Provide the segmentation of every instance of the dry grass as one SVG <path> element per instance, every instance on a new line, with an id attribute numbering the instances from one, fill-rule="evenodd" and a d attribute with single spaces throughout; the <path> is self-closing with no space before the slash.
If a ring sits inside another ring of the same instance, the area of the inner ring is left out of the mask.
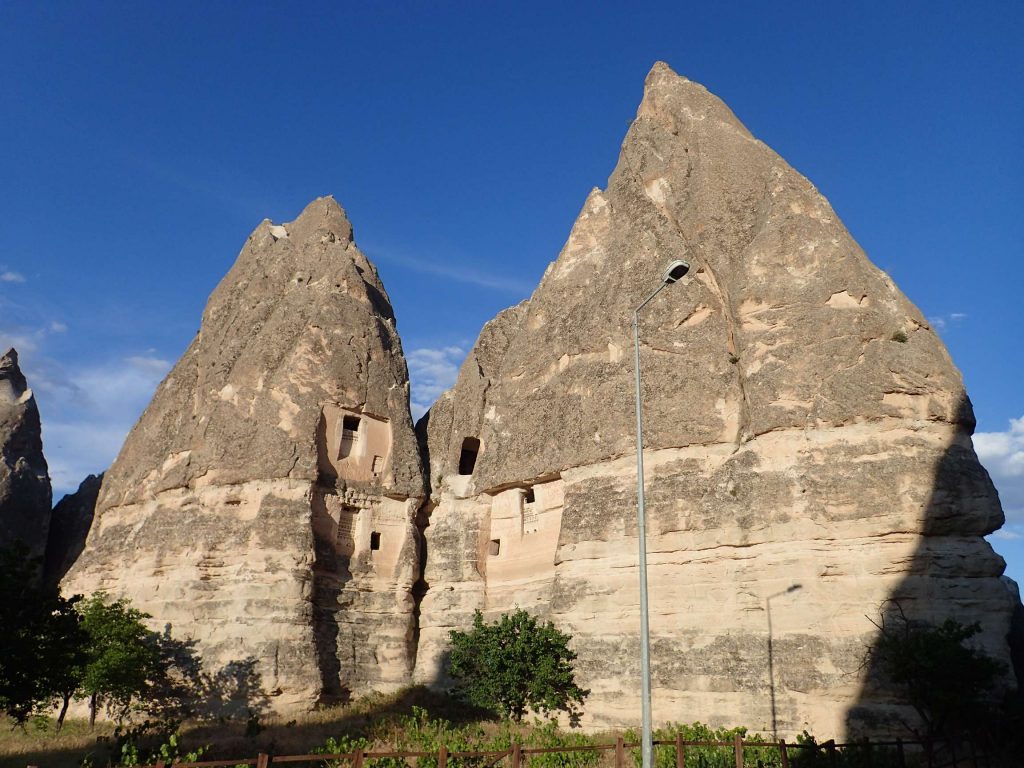
<path id="1" fill-rule="evenodd" d="M 424 708 L 434 717 L 444 718 L 456 724 L 487 721 L 491 716 L 484 712 L 467 708 L 447 697 L 419 688 L 411 688 L 395 694 L 370 696 L 349 705 L 322 709 L 286 718 L 271 716 L 260 719 L 258 730 L 243 721 L 185 723 L 181 729 L 180 750 L 183 754 L 201 747 L 208 747 L 203 759 L 222 759 L 255 757 L 260 752 L 275 754 L 307 754 L 331 737 L 361 734 L 371 726 L 410 714 L 414 706 Z M 99 722 L 92 731 L 85 720 L 68 720 L 60 734 L 56 733 L 52 720 L 38 719 L 23 728 L 12 728 L 10 721 L 0 720 L 0 768 L 24 768 L 27 764 L 44 768 L 76 768 L 88 757 L 94 766 L 106 766 L 111 758 L 110 742 L 114 729 L 112 722 Z"/>
<path id="2" fill-rule="evenodd" d="M 7 718 L 0 716 L 0 767 L 16 766 L 22 768 L 26 765 L 50 765 L 43 761 L 44 757 L 52 755 L 59 761 L 51 764 L 78 766 L 79 760 L 70 756 L 83 756 L 96 746 L 97 739 L 108 737 L 113 733 L 113 723 L 97 722 L 95 729 L 91 731 L 86 720 L 67 720 L 60 733 L 56 732 L 54 719 L 35 719 L 22 728 L 17 727 Z"/>

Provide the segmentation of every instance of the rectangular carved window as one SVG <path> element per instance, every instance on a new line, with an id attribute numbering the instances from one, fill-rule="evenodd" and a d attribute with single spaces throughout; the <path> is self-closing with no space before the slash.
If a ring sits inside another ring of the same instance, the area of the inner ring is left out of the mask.
<path id="1" fill-rule="evenodd" d="M 480 448 L 480 443 L 479 439 L 471 437 L 466 437 L 463 442 L 459 462 L 458 475 L 472 475 Z"/>
<path id="2" fill-rule="evenodd" d="M 347 458 L 351 453 L 358 440 L 360 421 L 359 416 L 345 415 L 342 421 L 342 427 L 340 443 L 339 458 Z"/>

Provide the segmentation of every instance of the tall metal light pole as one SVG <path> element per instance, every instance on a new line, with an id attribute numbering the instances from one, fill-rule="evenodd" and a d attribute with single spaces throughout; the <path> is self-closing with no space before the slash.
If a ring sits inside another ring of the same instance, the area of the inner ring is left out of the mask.
<path id="1" fill-rule="evenodd" d="M 652 768 L 651 676 L 650 669 L 650 638 L 649 633 L 644 478 L 639 322 L 639 313 L 663 288 L 676 282 L 689 271 L 689 264 L 682 260 L 674 260 L 667 268 L 660 285 L 633 311 L 633 325 L 635 348 L 635 396 L 637 475 L 638 526 L 640 594 L 640 616 L 642 735 L 642 768 Z"/>

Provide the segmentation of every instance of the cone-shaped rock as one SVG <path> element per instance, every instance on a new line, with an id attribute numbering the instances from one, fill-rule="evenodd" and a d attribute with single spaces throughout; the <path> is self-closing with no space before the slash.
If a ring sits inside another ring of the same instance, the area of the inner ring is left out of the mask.
<path id="1" fill-rule="evenodd" d="M 661 292 L 643 311 L 641 327 L 655 722 L 705 720 L 789 734 L 806 729 L 832 736 L 901 712 L 884 688 L 864 688 L 864 655 L 884 601 L 896 597 L 915 618 L 982 621 L 984 649 L 1005 662 L 1013 600 L 999 577 L 1004 564 L 982 537 L 1003 523 L 997 496 L 970 443 L 974 419 L 958 372 L 925 318 L 867 258 L 816 188 L 744 128 L 722 101 L 659 63 L 648 76 L 643 99 L 606 190 L 590 193 L 562 251 L 530 299 L 486 325 L 456 384 L 421 423 L 435 481 L 429 525 L 417 677 L 436 678 L 449 628 L 467 626 L 477 607 L 492 616 L 516 605 L 547 615 L 576 638 L 582 684 L 593 689 L 585 711 L 592 726 L 636 724 L 639 716 L 638 613 L 632 311 L 657 287 L 669 260 L 689 259 L 691 275 Z"/>
<path id="2" fill-rule="evenodd" d="M 194 636 L 208 670 L 255 659 L 259 683 L 278 710 L 346 696 L 349 691 L 392 688 L 407 682 L 414 656 L 413 585 L 420 576 L 414 515 L 424 494 L 424 477 L 409 412 L 407 370 L 389 301 L 375 269 L 353 242 L 351 226 L 342 208 L 331 198 L 320 198 L 289 224 L 260 223 L 208 302 L 197 337 L 160 387 L 105 477 L 85 550 L 63 584 L 66 592 L 103 590 L 115 597 L 125 596 L 177 636 Z"/>
<path id="3" fill-rule="evenodd" d="M 21 541 L 33 556 L 43 556 L 45 548 L 50 519 L 52 497 L 47 464 L 43 455 L 40 418 L 34 396 L 20 368 L 16 350 L 10 349 L 0 359 L 0 547 L 7 547 Z"/>

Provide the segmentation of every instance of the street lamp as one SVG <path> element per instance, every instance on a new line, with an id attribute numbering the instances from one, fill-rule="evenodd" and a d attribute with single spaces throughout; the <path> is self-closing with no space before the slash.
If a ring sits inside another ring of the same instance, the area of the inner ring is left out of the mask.
<path id="1" fill-rule="evenodd" d="M 638 520 L 640 596 L 641 695 L 642 715 L 642 768 L 652 768 L 651 682 L 650 663 L 650 642 L 648 616 L 648 602 L 643 449 L 641 386 L 639 327 L 639 313 L 663 288 L 678 281 L 689 272 L 689 264 L 682 260 L 675 260 L 669 264 L 658 287 L 633 311 L 633 325 L 635 348 L 635 395 Z"/>

